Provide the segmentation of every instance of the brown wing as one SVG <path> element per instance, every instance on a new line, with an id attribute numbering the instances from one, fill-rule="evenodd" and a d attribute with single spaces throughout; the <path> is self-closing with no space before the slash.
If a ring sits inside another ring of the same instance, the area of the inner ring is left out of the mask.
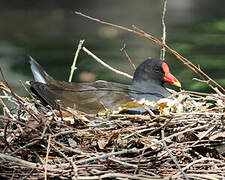
<path id="1" fill-rule="evenodd" d="M 103 105 L 108 109 L 116 110 L 120 105 L 131 101 L 131 97 L 129 95 L 129 86 L 121 84 L 102 81 L 98 81 L 91 83 L 69 83 L 61 81 L 57 81 L 57 85 L 49 84 L 45 84 L 38 82 L 31 82 L 31 90 L 40 97 L 43 101 L 51 106 L 56 109 L 60 108 L 56 102 L 57 99 L 60 100 L 60 104 L 64 107 L 72 107 L 72 109 L 75 105 L 77 109 L 89 113 L 96 113 L 104 109 Z"/>

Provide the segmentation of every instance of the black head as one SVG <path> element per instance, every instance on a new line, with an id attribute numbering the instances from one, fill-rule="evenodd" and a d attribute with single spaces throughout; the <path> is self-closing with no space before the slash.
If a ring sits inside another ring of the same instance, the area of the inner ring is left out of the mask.
<path id="1" fill-rule="evenodd" d="M 161 84 L 161 85 L 165 82 L 164 78 L 165 76 L 165 72 L 163 71 L 162 64 L 164 62 L 163 60 L 155 59 L 148 59 L 139 65 L 134 73 L 133 82 L 134 83 L 135 81 L 139 82 L 143 81 L 147 81 L 147 82 L 151 81 L 157 84 Z"/>
<path id="2" fill-rule="evenodd" d="M 138 66 L 134 74 L 133 83 L 134 84 L 138 84 L 142 83 L 143 85 L 148 83 L 148 84 L 150 83 L 154 85 L 163 85 L 165 81 L 171 84 L 176 86 L 181 87 L 181 86 L 178 80 L 171 74 L 168 66 L 166 62 L 162 60 L 158 59 L 149 59 L 145 61 Z"/>

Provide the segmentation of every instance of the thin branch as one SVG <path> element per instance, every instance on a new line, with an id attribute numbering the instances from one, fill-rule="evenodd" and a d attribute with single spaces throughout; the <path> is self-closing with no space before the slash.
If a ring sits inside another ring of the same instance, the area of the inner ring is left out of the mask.
<path id="1" fill-rule="evenodd" d="M 165 20 L 166 10 L 167 4 L 167 0 L 163 0 L 163 5 L 162 20 L 162 26 L 163 30 L 162 43 L 165 44 L 166 44 L 166 29 Z M 160 57 L 160 59 L 165 60 L 165 54 L 166 50 L 165 47 L 162 47 Z"/>
<path id="2" fill-rule="evenodd" d="M 42 168 L 42 165 L 37 163 L 34 163 L 20 159 L 12 156 L 0 153 L 0 159 L 3 159 L 7 161 L 16 163 L 22 165 L 23 165 L 34 168 L 34 167 L 38 167 Z"/>
<path id="3" fill-rule="evenodd" d="M 73 63 L 71 67 L 71 70 L 69 78 L 69 82 L 73 81 L 72 80 L 73 74 L 75 69 L 76 70 L 77 69 L 76 64 L 76 63 L 78 56 L 79 53 L 85 40 L 80 40 L 80 42 L 79 42 L 77 50 L 74 57 Z"/>
<path id="4" fill-rule="evenodd" d="M 130 163 L 124 162 L 120 160 L 117 158 L 107 158 L 112 161 L 123 165 L 124 166 L 135 168 L 138 168 L 138 165 L 135 165 Z"/>
<path id="5" fill-rule="evenodd" d="M 193 165 L 199 163 L 203 161 L 214 161 L 222 164 L 222 161 L 212 158 L 202 158 L 200 159 L 199 159 L 190 163 L 191 164 L 186 165 L 182 170 L 184 171 L 188 169 Z M 178 173 L 173 176 L 177 176 L 182 172 L 178 172 Z"/>
<path id="6" fill-rule="evenodd" d="M 121 51 L 125 52 L 124 53 L 127 58 L 127 59 L 135 71 L 136 67 L 130 58 L 127 52 L 126 51 L 125 47 L 126 47 L 125 43 L 124 45 L 121 49 Z"/>
<path id="7" fill-rule="evenodd" d="M 0 159 L 3 159 L 7 161 L 12 163 L 13 162 L 17 164 L 21 164 L 19 165 L 27 167 L 34 169 L 44 170 L 47 169 L 49 171 L 51 171 L 62 172 L 66 170 L 56 169 L 59 168 L 55 165 L 49 165 L 46 167 L 45 168 L 42 164 L 30 162 L 25 160 L 21 159 L 5 154 L 0 153 Z"/>
<path id="8" fill-rule="evenodd" d="M 83 47 L 82 49 L 89 55 L 93 58 L 98 62 L 104 66 L 105 67 L 116 73 L 120 75 L 122 75 L 131 79 L 134 78 L 132 76 L 126 73 L 120 71 L 114 68 L 113 68 L 104 62 L 99 58 L 87 49 L 88 48 Z"/>
<path id="9" fill-rule="evenodd" d="M 147 178 L 141 177 L 140 177 L 132 175 L 125 174 L 119 173 L 109 173 L 102 175 L 98 178 L 101 179 L 108 179 L 108 178 L 110 179 L 115 178 L 122 179 L 126 179 L 141 180 L 150 180 L 148 179 L 154 180 L 158 180 L 158 178 L 153 178 L 145 177 Z M 163 178 L 161 179 L 165 179 L 167 178 Z"/>
<path id="10" fill-rule="evenodd" d="M 44 179 L 47 180 L 47 173 L 48 161 L 48 157 L 50 150 L 51 139 L 51 135 L 49 135 L 48 142 L 47 150 L 46 155 L 45 164 L 44 168 L 45 167 L 44 175 Z"/>

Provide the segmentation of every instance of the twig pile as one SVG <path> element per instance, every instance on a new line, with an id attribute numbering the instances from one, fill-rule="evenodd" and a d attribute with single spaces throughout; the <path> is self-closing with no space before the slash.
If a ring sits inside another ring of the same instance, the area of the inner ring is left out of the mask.
<path id="1" fill-rule="evenodd" d="M 87 114 L 71 109 L 62 110 L 59 112 L 43 106 L 35 99 L 29 98 L 24 98 L 17 96 L 9 86 L 7 82 L 0 82 L 0 102 L 3 108 L 3 114 L 0 118 L 0 146 L 1 150 L 0 157 L 1 164 L 0 169 L 0 177 L 11 179 L 17 179 L 21 178 L 28 179 L 45 179 L 57 176 L 61 179 L 106 179 L 110 178 L 119 179 L 168 179 L 169 177 L 173 179 L 221 179 L 225 174 L 225 146 L 224 119 L 225 97 L 215 94 L 208 94 L 182 91 L 176 94 L 178 98 L 182 112 L 175 109 L 171 106 L 168 112 L 163 114 L 165 107 L 160 106 L 158 112 L 141 115 L 118 114 L 109 111 L 104 113 L 94 114 Z M 11 109 L 6 104 L 7 100 L 13 105 Z"/>
<path id="2" fill-rule="evenodd" d="M 0 178 L 15 179 L 49 179 L 57 177 L 61 179 L 136 179 L 140 180 L 155 179 L 208 179 L 213 180 L 222 179 L 225 175 L 225 131 L 224 127 L 225 97 L 217 88 L 225 92 L 223 87 L 209 77 L 200 69 L 159 40 L 141 30 L 135 31 L 128 28 L 105 22 L 77 12 L 75 13 L 92 20 L 137 34 L 150 40 L 167 49 L 191 69 L 200 76 L 201 80 L 209 85 L 218 94 L 211 94 L 182 91 L 174 94 L 176 101 L 163 102 L 156 104 L 158 109 L 153 111 L 148 109 L 145 114 L 137 115 L 122 114 L 109 111 L 97 114 L 88 114 L 71 109 L 54 110 L 49 107 L 44 107 L 37 99 L 18 97 L 10 87 L 2 74 L 4 82 L 0 81 L 0 103 L 4 112 L 0 119 L 0 146 L 1 150 L 0 157 L 1 164 L 0 169 Z M 79 47 L 90 55 L 99 61 L 91 52 L 84 47 Z"/>

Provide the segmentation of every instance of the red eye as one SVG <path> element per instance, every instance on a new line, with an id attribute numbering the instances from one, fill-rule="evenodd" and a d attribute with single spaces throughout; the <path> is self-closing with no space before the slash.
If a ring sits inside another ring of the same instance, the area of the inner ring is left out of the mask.
<path id="1" fill-rule="evenodd" d="M 155 73 L 159 73 L 160 71 L 159 67 L 155 66 L 153 69 Z"/>

